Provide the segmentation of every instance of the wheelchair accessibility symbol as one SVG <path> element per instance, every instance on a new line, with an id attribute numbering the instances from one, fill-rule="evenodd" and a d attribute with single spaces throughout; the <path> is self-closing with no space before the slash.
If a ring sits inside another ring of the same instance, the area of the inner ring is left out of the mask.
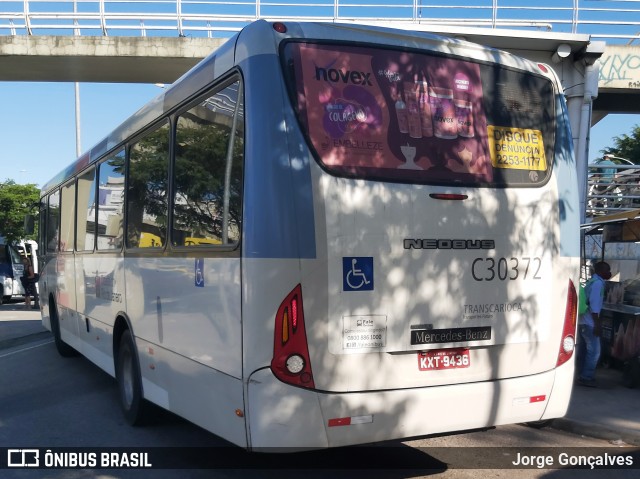
<path id="1" fill-rule="evenodd" d="M 343 257 L 343 291 L 369 291 L 374 290 L 374 282 L 373 257 Z"/>

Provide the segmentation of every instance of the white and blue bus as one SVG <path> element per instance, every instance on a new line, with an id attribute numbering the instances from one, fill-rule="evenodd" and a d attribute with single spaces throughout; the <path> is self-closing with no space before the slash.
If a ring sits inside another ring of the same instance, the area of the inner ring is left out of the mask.
<path id="1" fill-rule="evenodd" d="M 24 296 L 24 291 L 19 279 L 23 272 L 23 266 L 20 255 L 16 247 L 12 244 L 8 242 L 2 237 L 0 237 L 0 305 L 9 301 L 17 296 Z"/>
<path id="2" fill-rule="evenodd" d="M 427 34 L 355 25 L 255 21 L 181 78 L 42 188 L 41 253 L 46 256 L 40 282 L 42 316 L 63 356 L 79 352 L 117 379 L 123 411 L 131 424 L 140 423 L 150 401 L 238 445 L 249 449 L 333 447 L 556 418 L 566 413 L 572 385 L 579 265 L 579 206 L 576 167 L 562 87 L 551 67 L 468 42 Z"/>
<path id="3" fill-rule="evenodd" d="M 23 275 L 24 267 L 22 261 L 22 257 L 28 257 L 34 268 L 34 272 L 38 274 L 38 256 L 37 252 L 38 246 L 37 242 L 32 240 L 21 240 L 14 242 L 7 242 L 5 238 L 0 235 L 0 305 L 14 299 L 23 297 L 25 292 L 22 283 L 20 279 Z"/>

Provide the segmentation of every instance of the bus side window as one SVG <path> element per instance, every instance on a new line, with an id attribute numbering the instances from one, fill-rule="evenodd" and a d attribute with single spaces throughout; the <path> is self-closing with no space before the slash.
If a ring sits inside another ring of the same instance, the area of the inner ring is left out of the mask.
<path id="1" fill-rule="evenodd" d="M 78 177 L 77 184 L 77 201 L 78 209 L 76 223 L 76 249 L 79 251 L 93 251 L 96 228 L 96 216 L 95 171 L 93 167 Z"/>
<path id="2" fill-rule="evenodd" d="M 48 196 L 48 207 L 46 231 L 46 236 L 47 252 L 55 252 L 58 250 L 59 230 L 60 197 L 59 189 Z"/>
<path id="3" fill-rule="evenodd" d="M 115 153 L 99 165 L 98 176 L 98 189 L 95 201 L 98 211 L 96 217 L 95 233 L 97 237 L 97 250 L 117 250 L 121 248 L 123 239 L 124 207 L 124 178 L 125 156 L 124 149 Z M 87 222 L 92 221 L 87 218 Z"/>
<path id="4" fill-rule="evenodd" d="M 60 251 L 74 251 L 74 239 L 75 211 L 76 207 L 75 192 L 75 182 L 71 182 L 61 187 L 61 201 L 60 236 Z"/>
<path id="5" fill-rule="evenodd" d="M 147 134 L 130 147 L 129 154 L 129 165 L 127 183 L 127 247 L 161 248 L 165 245 L 167 232 L 169 146 L 170 136 L 169 122 L 167 120 L 163 125 Z"/>
<path id="6" fill-rule="evenodd" d="M 42 197 L 40 201 L 40 205 L 38 230 L 38 241 L 39 245 L 38 249 L 40 252 L 40 254 L 45 254 L 47 249 L 47 231 L 46 227 L 47 213 L 47 197 Z"/>
<path id="7" fill-rule="evenodd" d="M 175 150 L 172 242 L 173 246 L 235 245 L 240 238 L 243 168 L 244 128 L 241 83 L 237 81 L 208 97 L 186 112 L 180 115 L 177 121 Z"/>

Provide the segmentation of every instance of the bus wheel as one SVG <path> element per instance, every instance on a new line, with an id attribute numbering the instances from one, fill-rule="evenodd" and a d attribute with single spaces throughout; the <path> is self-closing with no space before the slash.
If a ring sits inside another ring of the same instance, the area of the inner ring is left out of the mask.
<path id="1" fill-rule="evenodd" d="M 78 355 L 77 351 L 62 340 L 61 335 L 58 315 L 56 307 L 54 302 L 51 299 L 49 303 L 49 308 L 51 328 L 54 338 L 55 345 L 58 352 L 61 356 L 66 357 L 72 357 Z"/>
<path id="2" fill-rule="evenodd" d="M 546 419 L 548 420 L 544 420 L 534 421 L 526 423 L 527 426 L 533 428 L 538 429 L 542 429 L 547 427 L 550 426 L 553 421 L 553 419 Z"/>
<path id="3" fill-rule="evenodd" d="M 120 343 L 117 357 L 116 374 L 120 396 L 120 403 L 125 417 L 128 423 L 133 426 L 139 426 L 145 424 L 148 414 L 149 406 L 143 398 L 141 376 L 139 365 L 135 351 L 135 344 L 131 332 L 127 329 L 123 333 L 120 339 Z"/>

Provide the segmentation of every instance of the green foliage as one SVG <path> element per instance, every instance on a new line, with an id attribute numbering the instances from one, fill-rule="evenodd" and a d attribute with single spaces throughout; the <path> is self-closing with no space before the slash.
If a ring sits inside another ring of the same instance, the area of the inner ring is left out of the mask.
<path id="1" fill-rule="evenodd" d="M 0 183 L 0 235 L 10 242 L 16 241 L 20 239 L 37 239 L 37 230 L 31 235 L 26 235 L 24 229 L 24 220 L 27 215 L 34 215 L 36 218 L 38 213 L 39 191 L 35 184 L 18 185 L 12 180 L 7 180 L 4 182 Z"/>
<path id="2" fill-rule="evenodd" d="M 220 125 L 198 126 L 183 125 L 177 129 L 177 145 L 175 173 L 175 190 L 180 201 L 176 203 L 174 213 L 174 228 L 188 232 L 192 235 L 213 238 L 222 238 L 223 221 L 222 212 L 225 190 L 225 171 L 227 159 L 227 151 L 231 133 L 229 129 Z M 241 158 L 234 157 L 233 166 L 230 177 L 229 206 L 229 223 L 237 227 L 240 223 L 241 205 L 242 172 L 238 169 L 242 166 Z M 236 135 L 234 152 L 242 152 L 242 136 Z"/>
<path id="3" fill-rule="evenodd" d="M 153 218 L 153 222 L 157 228 L 153 233 L 160 237 L 161 244 L 164 244 L 166 237 L 168 192 L 169 146 L 170 137 L 168 123 L 137 142 L 131 150 L 128 185 L 128 237 L 130 245 L 139 245 L 140 235 L 144 229 L 144 216 Z"/>
<path id="4" fill-rule="evenodd" d="M 227 173 L 227 150 L 231 137 L 231 129 L 226 125 L 212 123 L 195 116 L 196 120 L 180 118 L 176 134 L 176 152 L 173 183 L 175 197 L 173 225 L 176 244 L 183 244 L 180 236 L 216 239 L 223 239 L 223 210 L 225 202 L 225 176 L 229 173 L 228 218 L 230 228 L 239 228 L 241 218 L 242 162 L 243 140 L 242 135 L 235 135 L 233 166 Z M 169 129 L 163 127 L 151 133 L 139 141 L 131 150 L 128 184 L 128 244 L 138 245 L 139 235 L 143 231 L 157 235 L 162 245 L 166 241 L 168 197 L 169 188 L 167 175 L 169 164 Z M 117 171 L 125 165 L 111 164 Z M 151 219 L 154 227 L 147 224 Z"/>
<path id="5" fill-rule="evenodd" d="M 631 161 L 636 164 L 640 164 L 640 124 L 633 127 L 630 135 L 626 134 L 614 137 L 613 140 L 615 146 L 611 147 L 607 147 L 600 151 L 604 154 L 609 154 L 630 160 Z"/>

